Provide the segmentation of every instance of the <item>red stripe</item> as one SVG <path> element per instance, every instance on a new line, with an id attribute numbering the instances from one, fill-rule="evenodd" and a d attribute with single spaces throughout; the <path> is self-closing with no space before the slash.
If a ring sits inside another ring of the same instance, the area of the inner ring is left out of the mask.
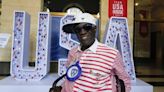
<path id="1" fill-rule="evenodd" d="M 110 58 L 115 59 L 116 56 L 115 54 L 115 57 L 112 57 L 110 54 L 110 53 L 103 54 L 99 53 L 87 53 L 87 54 L 91 55 L 95 56 L 93 55 L 98 55 L 103 56 L 107 58 Z M 83 56 L 88 56 L 86 55 L 85 55 Z"/>
<path id="2" fill-rule="evenodd" d="M 95 62 L 102 63 L 111 67 L 111 64 L 109 64 L 105 62 L 99 61 L 95 59 L 96 60 L 91 60 L 88 58 L 84 58 L 86 59 L 81 59 L 85 62 Z"/>
<path id="3" fill-rule="evenodd" d="M 93 56 L 87 56 L 85 57 L 81 56 L 84 58 L 97 58 L 101 59 L 105 61 L 112 62 L 111 60 L 108 60 L 101 57 Z M 108 65 L 110 65 L 109 63 Z"/>
<path id="4" fill-rule="evenodd" d="M 99 92 L 102 91 L 109 90 L 113 90 L 110 88 L 103 88 L 104 86 L 103 87 L 101 88 L 97 88 L 87 85 L 86 85 L 79 83 L 75 82 L 77 85 L 78 86 L 74 85 L 74 87 L 78 89 L 79 88 L 78 85 L 88 88 L 92 89 Z M 84 89 L 83 90 L 83 91 L 87 92 L 91 92 Z M 107 86 L 107 85 L 105 85 L 106 86 L 108 87 L 110 85 L 112 84 L 110 84 Z"/>
<path id="5" fill-rule="evenodd" d="M 110 81 L 110 80 L 109 76 L 107 80 L 104 79 L 106 79 L 106 78 L 101 79 L 101 81 L 100 82 L 102 85 L 104 83 L 106 83 Z M 101 82 L 102 81 L 104 80 L 105 80 L 106 81 L 102 82 L 102 84 Z"/>
<path id="6" fill-rule="evenodd" d="M 82 84 L 75 82 L 77 84 L 84 87 L 94 89 L 96 89 L 91 86 Z M 75 85 L 75 87 L 76 87 L 76 86 Z M 78 86 L 77 85 L 77 87 L 78 87 Z"/>
<path id="7" fill-rule="evenodd" d="M 80 79 L 84 77 L 92 80 L 96 82 L 97 82 L 97 79 L 95 77 L 95 79 L 88 76 L 86 76 L 82 74 L 80 78 Z M 110 81 L 110 79 L 108 79 L 106 77 L 104 78 L 98 80 L 98 81 L 104 83 L 108 81 Z M 84 72 L 82 73 L 91 74 L 88 72 Z M 107 80 L 103 82 L 101 81 L 105 80 L 106 78 Z"/>
<path id="8" fill-rule="evenodd" d="M 91 91 L 87 91 L 83 89 L 83 90 L 79 88 L 79 87 L 74 85 L 74 89 L 75 88 L 79 89 L 85 92 L 89 92 Z M 73 92 L 77 92 L 79 91 L 75 91 Z"/>
<path id="9" fill-rule="evenodd" d="M 91 79 L 95 81 L 97 81 L 97 80 L 88 76 L 86 76 L 82 74 L 81 77 L 85 77 Z M 84 72 L 82 73 L 87 73 L 88 75 L 88 72 Z"/>
<path id="10" fill-rule="evenodd" d="M 113 57 L 108 54 L 108 55 L 97 53 L 99 55 L 106 56 L 104 57 L 115 59 L 115 57 Z M 115 54 L 115 56 L 116 56 L 116 55 Z"/>
<path id="11" fill-rule="evenodd" d="M 94 68 L 91 68 L 83 66 L 84 69 L 89 69 L 93 70 L 91 69 L 95 70 L 108 74 L 110 72 L 106 72 L 102 70 Z"/>
<path id="12" fill-rule="evenodd" d="M 96 64 L 94 64 L 83 62 L 79 64 L 89 65 L 98 66 L 102 68 L 107 70 L 111 68 L 107 67 L 106 67 Z"/>
<path id="13" fill-rule="evenodd" d="M 114 53 L 110 50 L 101 51 L 103 50 L 101 49 L 99 49 L 95 52 L 97 53 L 90 52 L 86 52 L 82 54 L 93 54 L 102 53 L 107 54 L 111 54 L 115 56 L 117 55 L 117 51 L 116 53 Z"/>
<path id="14" fill-rule="evenodd" d="M 84 75 L 81 75 L 83 76 L 79 79 L 83 79 L 83 77 L 89 78 L 93 81 L 98 82 L 101 84 L 107 83 L 111 80 L 110 76 L 98 79 L 99 80 L 95 79 L 94 79 Z"/>
<path id="15" fill-rule="evenodd" d="M 88 81 L 87 81 L 82 78 L 80 78 L 78 79 L 87 83 L 89 83 L 93 85 L 97 83 L 95 82 L 96 83 Z"/>
<path id="16" fill-rule="evenodd" d="M 117 51 L 111 49 L 103 48 L 99 48 L 95 51 L 98 53 L 102 52 L 101 53 L 111 54 L 116 56 L 117 55 Z"/>
<path id="17" fill-rule="evenodd" d="M 110 81 L 110 80 L 109 76 L 108 79 L 107 78 L 107 77 L 97 80 L 95 77 L 95 79 L 88 76 L 86 76 L 82 74 L 80 78 L 78 78 L 83 80 L 83 77 L 90 79 L 93 81 L 98 82 L 98 81 L 104 83 L 108 81 Z M 89 73 L 87 72 L 82 72 L 85 73 Z M 104 79 L 105 81 L 103 82 L 102 82 Z M 107 80 L 105 80 L 106 79 L 107 79 Z M 93 83 L 93 82 L 92 81 L 92 83 Z"/>
<path id="18" fill-rule="evenodd" d="M 94 89 L 92 90 L 96 89 L 100 89 L 98 86 L 98 88 L 87 85 L 85 85 L 80 83 L 74 82 L 77 84 L 84 87 Z"/>
<path id="19" fill-rule="evenodd" d="M 113 89 L 111 88 L 106 88 L 97 90 L 99 92 L 106 91 L 104 90 L 108 91 Z"/>
<path id="20" fill-rule="evenodd" d="M 111 50 L 115 52 L 116 52 L 118 51 L 113 48 L 105 46 L 99 45 L 98 45 L 97 49 L 110 50 Z"/>

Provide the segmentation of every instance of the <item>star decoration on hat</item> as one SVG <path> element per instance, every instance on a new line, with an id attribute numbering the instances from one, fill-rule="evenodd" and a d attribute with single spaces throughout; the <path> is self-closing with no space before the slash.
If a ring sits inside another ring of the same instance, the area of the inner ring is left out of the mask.
<path id="1" fill-rule="evenodd" d="M 75 18 L 73 18 L 72 21 L 75 21 Z"/>

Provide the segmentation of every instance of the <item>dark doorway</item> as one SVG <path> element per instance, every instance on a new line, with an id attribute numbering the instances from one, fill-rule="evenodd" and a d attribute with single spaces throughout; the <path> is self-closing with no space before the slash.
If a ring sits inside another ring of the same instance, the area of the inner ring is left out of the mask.
<path id="1" fill-rule="evenodd" d="M 47 7 L 50 11 L 51 12 L 64 12 L 68 9 L 66 8 L 76 7 L 80 8 L 83 12 L 87 12 L 93 14 L 97 14 L 99 11 L 99 6 L 100 0 L 44 0 L 44 6 Z"/>

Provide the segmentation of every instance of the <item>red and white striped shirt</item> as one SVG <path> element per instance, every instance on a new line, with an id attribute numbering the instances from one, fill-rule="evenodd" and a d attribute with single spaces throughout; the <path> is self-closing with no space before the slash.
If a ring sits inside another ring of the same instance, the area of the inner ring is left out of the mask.
<path id="1" fill-rule="evenodd" d="M 124 65 L 118 50 L 109 47 L 104 44 L 100 43 L 96 40 L 92 46 L 86 50 L 81 52 L 80 47 L 75 48 L 71 50 L 70 51 L 68 55 L 68 61 L 66 65 L 68 67 L 74 63 L 73 61 L 79 60 L 79 63 L 82 69 L 82 73 L 80 77 L 74 82 L 71 82 L 67 80 L 64 81 L 63 87 L 61 92 L 116 92 L 116 81 L 114 77 L 115 74 L 119 76 L 118 77 L 124 81 L 126 89 L 126 92 L 130 92 L 130 78 L 126 72 L 124 68 Z"/>

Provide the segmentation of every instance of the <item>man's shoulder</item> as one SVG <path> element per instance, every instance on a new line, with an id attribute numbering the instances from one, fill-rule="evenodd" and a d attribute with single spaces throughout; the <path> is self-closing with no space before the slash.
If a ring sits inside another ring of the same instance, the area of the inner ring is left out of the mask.
<path id="1" fill-rule="evenodd" d="M 103 43 L 100 43 L 99 41 L 99 47 L 104 48 L 104 49 L 116 52 L 116 53 L 119 52 L 116 48 L 112 47 L 109 46 Z"/>
<path id="2" fill-rule="evenodd" d="M 71 53 L 73 53 L 77 52 L 78 48 L 78 46 L 76 46 L 72 48 L 68 51 Z"/>
<path id="3" fill-rule="evenodd" d="M 76 50 L 80 47 L 78 46 L 76 46 L 70 49 L 71 50 Z"/>

